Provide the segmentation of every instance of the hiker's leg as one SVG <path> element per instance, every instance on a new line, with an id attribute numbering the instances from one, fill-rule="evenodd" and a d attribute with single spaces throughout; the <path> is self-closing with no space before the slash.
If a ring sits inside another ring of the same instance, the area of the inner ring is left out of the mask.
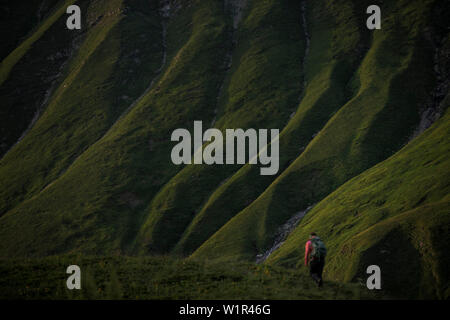
<path id="1" fill-rule="evenodd" d="M 319 284 L 321 280 L 320 279 L 317 273 L 312 273 L 311 276 L 313 280 L 316 284 Z"/>
<path id="2" fill-rule="evenodd" d="M 318 274 L 319 280 L 318 285 L 321 286 L 322 286 L 323 282 L 322 277 L 323 270 L 325 262 L 324 258 L 322 258 L 319 263 L 318 268 Z"/>
<path id="3" fill-rule="evenodd" d="M 312 278 L 313 277 L 314 279 L 314 276 L 313 276 L 316 272 L 316 268 L 317 268 L 316 264 L 314 260 L 311 260 L 309 263 L 310 274 Z"/>
<path id="4" fill-rule="evenodd" d="M 325 260 L 323 257 L 320 261 L 319 265 L 318 266 L 318 274 L 320 278 L 321 279 L 322 279 L 322 275 L 324 267 L 325 261 Z"/>
<path id="5" fill-rule="evenodd" d="M 318 275 L 319 271 L 318 269 L 319 265 L 318 262 L 315 260 L 311 260 L 310 265 L 310 274 L 313 280 L 317 283 L 319 283 L 320 279 L 319 274 Z"/>

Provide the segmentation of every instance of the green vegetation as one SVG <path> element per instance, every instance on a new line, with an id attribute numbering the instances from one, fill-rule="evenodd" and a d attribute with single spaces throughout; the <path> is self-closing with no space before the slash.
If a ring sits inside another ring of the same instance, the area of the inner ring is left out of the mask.
<path id="1" fill-rule="evenodd" d="M 382 32 L 374 32 L 371 47 L 365 56 L 355 75 L 359 83 L 359 87 L 355 94 L 335 113 L 303 151 L 258 198 L 233 217 L 195 251 L 193 257 L 225 259 L 251 259 L 271 246 L 276 235 L 278 228 L 296 213 L 319 201 L 346 181 L 390 156 L 402 147 L 417 125 L 419 118 L 418 106 L 425 102 L 432 85 L 424 86 L 423 79 L 428 79 L 433 83 L 431 58 L 433 52 L 421 44 L 420 28 L 402 29 L 397 25 L 392 25 L 394 19 L 386 19 Z M 424 23 L 430 8 L 423 4 L 409 2 L 415 11 L 421 12 L 421 15 L 411 15 L 418 20 L 410 21 L 402 20 L 405 24 L 409 23 L 413 25 Z M 397 15 L 409 13 L 412 8 L 398 2 Z M 314 39 L 314 27 L 310 38 Z"/>
<path id="2" fill-rule="evenodd" d="M 262 2 L 251 2 L 245 10 L 245 14 L 236 35 L 237 43 L 233 51 L 232 66 L 223 82 L 223 89 L 216 106 L 218 113 L 214 127 L 224 130 L 228 128 L 278 128 L 283 126 L 296 104 L 301 88 L 301 61 L 304 51 L 304 38 L 298 22 L 300 15 L 300 4 L 287 1 L 281 4 L 277 1 L 266 1 Z M 204 231 L 197 230 L 202 214 L 197 214 L 214 189 L 241 166 L 236 165 L 216 166 L 200 165 L 202 166 L 187 166 L 171 179 L 158 193 L 152 201 L 148 210 L 148 218 L 140 232 L 145 239 L 141 244 L 140 252 L 167 252 L 173 249 L 176 254 L 190 253 L 211 235 L 215 231 L 214 226 L 227 221 L 216 211 L 214 217 L 207 222 Z M 231 45 L 232 39 L 228 38 L 227 45 Z M 143 250 L 142 245 L 147 246 Z"/>
<path id="3" fill-rule="evenodd" d="M 0 111 L 0 153 L 1 157 L 25 133 L 30 124 L 36 120 L 61 76 L 62 69 L 74 51 L 74 44 L 78 38 L 82 37 L 82 31 L 71 31 L 67 30 L 63 13 L 65 9 L 61 2 L 57 7 L 45 9 L 52 1 L 37 3 L 37 1 L 27 1 L 3 8 L 6 17 L 2 18 L 2 29 L 9 33 L 2 37 L 2 48 L 9 50 L 0 65 L 0 95 L 2 99 L 2 107 Z M 36 23 L 37 15 L 44 15 L 48 10 L 48 18 Z M 17 42 L 21 45 L 14 50 L 8 48 Z M 84 9 L 87 1 L 79 1 L 80 6 Z M 21 14 L 28 18 L 26 21 L 16 16 Z M 27 32 L 27 38 L 22 39 Z M 28 16 L 32 13 L 33 17 Z"/>
<path id="4" fill-rule="evenodd" d="M 1 189 L 0 216 L 19 203 L 40 192 L 62 174 L 82 152 L 102 136 L 117 119 L 141 93 L 147 87 L 154 76 L 154 72 L 160 67 L 162 56 L 161 45 L 155 50 L 154 40 L 161 44 L 161 26 L 154 18 L 158 16 L 157 11 L 142 5 L 143 1 L 133 2 L 135 13 L 131 12 L 124 16 L 116 8 L 120 2 L 106 1 L 108 5 L 95 4 L 89 12 L 86 23 L 90 26 L 77 52 L 64 71 L 64 78 L 51 96 L 45 111 L 23 140 L 0 160 Z M 60 25 L 58 31 L 63 35 L 68 31 Z M 142 19 L 141 12 L 151 16 L 147 19 Z M 135 61 L 147 60 L 143 67 Z M 143 38 L 140 30 L 146 30 Z"/>
<path id="5" fill-rule="evenodd" d="M 274 299 L 372 299 L 377 297 L 361 284 L 341 284 L 327 281 L 322 288 L 318 288 L 305 272 L 270 266 L 261 266 L 245 263 L 231 264 L 227 265 L 179 260 L 168 257 L 90 257 L 70 255 L 29 260 L 0 260 L 0 271 L 2 275 L 0 282 L 0 299 L 134 299 Z M 66 286 L 67 275 L 66 268 L 76 262 L 81 268 L 81 290 L 68 290 Z"/>
<path id="6" fill-rule="evenodd" d="M 2 46 L 0 49 L 0 59 L 2 60 L 11 53 L 30 32 L 39 23 L 44 20 L 54 7 L 58 0 L 48 0 L 46 1 L 34 0 L 23 2 L 11 2 L 6 5 L 4 1 L 0 6 L 1 14 L 0 25 L 0 37 L 2 40 Z"/>
<path id="7" fill-rule="evenodd" d="M 25 188 L 35 187 L 28 199 L 12 209 L 2 217 L 2 239 L 15 239 L 15 243 L 22 248 L 18 251 L 9 245 L 2 250 L 1 256 L 28 254 L 37 255 L 57 253 L 77 248 L 94 253 L 128 249 L 136 235 L 136 228 L 140 226 L 143 206 L 178 168 L 170 163 L 170 132 L 179 127 L 184 127 L 209 108 L 217 92 L 220 75 L 215 72 L 223 59 L 216 52 L 225 35 L 223 16 L 212 13 L 221 11 L 216 2 L 201 2 L 178 13 L 180 18 L 167 26 L 167 64 L 159 79 L 155 79 L 155 70 L 161 67 L 162 56 L 149 55 L 146 59 L 159 62 L 149 71 L 152 65 L 131 69 L 126 65 L 115 73 L 113 67 L 117 64 L 122 67 L 123 61 L 119 57 L 120 40 L 124 39 L 138 45 L 136 38 L 143 39 L 139 32 L 149 25 L 135 27 L 137 23 L 154 23 L 154 19 L 143 19 L 139 13 L 140 3 L 133 2 L 137 7 L 139 20 L 129 12 L 123 18 L 115 9 L 110 16 L 103 16 L 111 23 L 97 24 L 95 28 L 110 28 L 120 34 L 101 32 L 93 35 L 93 41 L 105 37 L 98 49 L 93 52 L 92 65 L 85 65 L 86 70 L 76 75 L 93 81 L 98 77 L 102 79 L 112 73 L 117 86 L 107 80 L 103 85 L 83 81 L 77 82 L 69 81 L 64 91 L 71 99 L 69 104 L 63 104 L 60 97 L 54 108 L 63 108 L 67 113 L 61 115 L 50 105 L 26 138 L 42 138 L 41 125 L 49 136 L 46 143 L 27 143 L 26 139 L 2 159 L 2 173 L 9 179 L 23 179 L 23 185 L 2 180 L 2 192 L 15 195 Z M 111 95 L 120 101 L 124 90 L 132 88 L 131 84 L 138 80 L 136 70 L 142 71 L 147 80 L 140 90 L 136 88 L 136 93 L 141 92 L 154 80 L 154 86 L 137 101 L 133 108 L 105 132 L 106 125 L 111 125 L 133 101 L 121 102 L 119 111 L 112 103 Z M 163 46 L 161 24 L 156 28 L 146 28 L 144 33 L 159 37 L 158 43 L 144 36 L 149 53 Z M 30 159 L 25 168 L 18 168 L 11 159 L 25 153 L 39 155 L 41 160 Z M 20 212 L 19 216 L 29 222 L 20 223 L 23 232 L 18 233 L 14 231 L 18 216 L 13 212 Z M 55 126 L 64 132 L 55 136 L 54 122 L 50 120 L 55 117 L 64 121 Z M 38 235 L 56 237 L 44 243 L 35 242 Z M 42 170 L 42 179 L 34 166 L 48 166 L 51 171 Z M 107 90 L 104 102 L 92 99 L 102 97 L 100 89 Z M 135 33 L 131 37 L 120 35 L 129 30 Z M 80 48 L 80 53 L 91 52 L 90 47 L 87 43 L 85 51 Z M 42 152 L 31 152 L 31 148 L 41 149 L 48 145 Z M 74 64 L 82 63 L 84 59 L 75 59 Z M 38 231 L 34 229 L 39 223 L 43 227 Z M 63 160 L 56 164 L 51 163 L 59 158 Z M 10 195 L 2 195 L 3 199 L 9 200 Z M 34 170 L 33 176 L 24 170 Z M 127 28 L 126 21 L 134 24 Z M 192 29 L 186 27 L 193 21 Z M 33 183 L 27 182 L 31 175 Z M 75 143 L 75 152 L 70 142 Z M 102 225 L 101 230 L 92 231 Z M 134 63 L 130 57 L 127 62 Z M 206 119 L 212 118 L 206 113 Z M 14 186 L 13 191 L 8 185 Z"/>
<path id="8" fill-rule="evenodd" d="M 450 134 L 450 108 L 446 114 L 431 128 L 392 157 L 349 181 L 323 200 L 308 213 L 282 247 L 269 258 L 269 262 L 290 266 L 295 265 L 302 252 L 298 244 L 308 237 L 309 230 L 316 230 L 326 242 L 330 252 L 326 272 L 327 278 L 339 281 L 352 281 L 359 277 L 365 277 L 364 265 L 379 264 L 385 277 L 385 288 L 403 297 L 437 297 L 448 300 L 450 292 L 448 285 L 450 277 L 448 266 L 449 260 L 448 256 L 450 216 L 448 210 L 450 199 L 450 164 L 446 155 L 450 152 L 450 140 L 445 138 Z M 450 103 L 450 94 L 446 98 L 447 108 Z"/>
<path id="9" fill-rule="evenodd" d="M 448 270 L 449 220 L 449 120 L 450 38 L 445 0 L 331 1 L 247 0 L 239 24 L 234 28 L 235 1 L 193 0 L 171 2 L 170 10 L 163 15 L 160 0 L 78 0 L 84 16 L 82 31 L 68 31 L 65 27 L 65 1 L 49 1 L 44 8 L 30 1 L 29 10 L 38 10 L 37 19 L 21 20 L 6 40 L 0 70 L 0 244 L 1 296 L 32 298 L 359 298 L 367 296 L 357 285 L 342 283 L 364 281 L 367 264 L 380 264 L 383 276 L 383 297 L 422 298 L 449 298 L 450 275 Z M 195 119 L 217 128 L 280 128 L 280 170 L 276 176 L 260 176 L 259 166 L 243 165 L 210 166 L 206 165 L 175 166 L 170 160 L 172 130 L 181 128 L 192 131 Z M 324 275 L 328 285 L 319 292 L 300 266 L 308 232 L 317 231 L 330 249 Z M 272 246 L 281 226 L 298 212 L 314 205 L 278 250 L 262 266 L 251 263 Z M 66 278 L 63 268 L 74 256 L 81 261 L 86 290 L 79 293 L 65 291 L 58 283 Z M 366 8 L 370 3 L 382 6 L 382 30 L 370 31 L 366 28 Z M 411 141 L 426 106 L 442 115 L 428 130 Z"/>
<path id="10" fill-rule="evenodd" d="M 282 131 L 280 137 L 280 169 L 286 169 L 295 158 L 299 156 L 314 136 L 326 123 L 330 118 L 346 101 L 346 86 L 359 62 L 364 47 L 364 43 L 368 41 L 367 31 L 356 13 L 358 8 L 349 7 L 345 15 L 335 17 L 331 14 L 343 4 L 337 3 L 329 8 L 319 4 L 315 7 L 308 7 L 307 15 L 313 15 L 314 19 L 308 18 L 307 30 L 311 37 L 311 42 L 305 66 L 307 68 L 305 78 L 307 85 L 304 91 L 302 100 L 295 114 Z M 246 165 L 222 185 L 218 187 L 197 216 L 191 226 L 192 241 L 198 246 L 190 248 L 192 251 L 211 236 L 231 218 L 253 202 L 273 181 L 273 177 L 260 176 L 258 170 L 254 166 Z M 335 24 L 342 24 L 346 20 L 346 27 L 352 30 L 352 44 L 343 52 L 339 44 L 341 40 L 337 38 L 333 40 L 327 33 L 333 32 Z M 336 56 L 341 52 L 337 59 L 332 58 Z"/>
<path id="11" fill-rule="evenodd" d="M 66 0 L 65 2 L 61 2 L 57 10 L 42 23 L 36 31 L 28 38 L 23 42 L 13 51 L 1 62 L 0 75 L 0 85 L 6 80 L 9 74 L 14 66 L 24 55 L 30 48 L 49 28 L 57 19 L 61 17 L 68 5 L 72 4 L 74 2 L 71 0 Z"/>

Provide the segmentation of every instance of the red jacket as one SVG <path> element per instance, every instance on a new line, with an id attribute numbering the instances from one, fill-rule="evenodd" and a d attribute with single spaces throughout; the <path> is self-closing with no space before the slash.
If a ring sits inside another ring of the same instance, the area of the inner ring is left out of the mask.
<path id="1" fill-rule="evenodd" d="M 312 250 L 312 247 L 311 240 L 309 240 L 306 242 L 305 249 L 305 266 L 309 265 L 308 264 L 309 256 Z"/>

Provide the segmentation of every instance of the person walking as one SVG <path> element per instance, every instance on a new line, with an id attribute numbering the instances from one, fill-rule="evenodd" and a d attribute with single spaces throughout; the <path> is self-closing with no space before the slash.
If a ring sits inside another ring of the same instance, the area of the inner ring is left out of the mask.
<path id="1" fill-rule="evenodd" d="M 327 251 L 325 245 L 315 232 L 311 232 L 309 239 L 306 243 L 305 248 L 305 266 L 309 266 L 310 270 L 310 274 L 312 278 L 320 288 L 323 283 L 322 276 L 323 270 L 325 263 L 325 258 Z"/>

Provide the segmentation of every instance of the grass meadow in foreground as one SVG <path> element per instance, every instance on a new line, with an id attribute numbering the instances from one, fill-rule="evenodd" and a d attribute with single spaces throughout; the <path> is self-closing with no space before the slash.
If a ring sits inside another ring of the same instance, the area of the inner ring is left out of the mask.
<path id="1" fill-rule="evenodd" d="M 154 257 L 127 257 L 123 256 L 105 257 L 93 257 L 70 255 L 38 259 L 0 260 L 0 299 L 174 299 L 372 299 L 376 297 L 363 285 L 356 283 L 345 284 L 325 281 L 323 288 L 318 288 L 309 277 L 306 268 L 292 269 L 248 263 L 215 264 L 204 261 L 182 260 L 164 256 Z M 69 290 L 66 286 L 67 279 L 70 275 L 66 273 L 67 266 L 77 264 L 81 270 L 81 290 Z"/>

